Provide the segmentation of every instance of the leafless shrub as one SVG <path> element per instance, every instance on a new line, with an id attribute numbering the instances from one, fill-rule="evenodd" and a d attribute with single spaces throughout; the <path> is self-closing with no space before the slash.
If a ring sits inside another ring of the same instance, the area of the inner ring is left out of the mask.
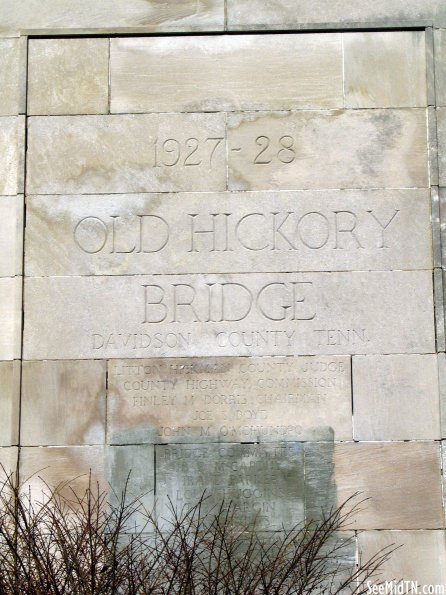
<path id="1" fill-rule="evenodd" d="M 66 495 L 68 483 L 53 489 L 38 503 L 14 483 L 11 475 L 0 486 L 0 594 L 55 595 L 75 594 L 84 595 L 126 594 L 131 595 L 299 595 L 315 593 L 362 595 L 367 592 L 366 582 L 376 576 L 381 566 L 390 556 L 392 548 L 380 551 L 372 558 L 347 570 L 341 562 L 342 555 L 355 535 L 342 539 L 340 531 L 349 529 L 358 508 L 351 499 L 324 515 L 321 520 L 309 522 L 281 532 L 267 534 L 257 531 L 254 526 L 240 526 L 235 517 L 235 506 L 225 503 L 211 510 L 203 506 L 205 495 L 192 507 L 178 511 L 171 503 L 170 517 L 160 522 L 153 511 L 145 510 L 141 499 L 130 500 L 125 490 L 112 506 L 107 495 L 90 484 L 85 493 Z M 135 533 L 127 533 L 135 514 L 146 520 Z"/>

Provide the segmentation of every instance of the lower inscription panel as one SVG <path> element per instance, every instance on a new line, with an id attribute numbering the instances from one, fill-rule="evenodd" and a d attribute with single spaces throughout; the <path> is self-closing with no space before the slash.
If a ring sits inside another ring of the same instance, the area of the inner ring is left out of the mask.
<path id="1" fill-rule="evenodd" d="M 316 273 L 209 275 L 163 275 L 157 276 L 28 278 L 25 282 L 25 300 L 24 359 L 79 359 L 201 356 L 287 355 L 395 353 L 427 353 L 435 350 L 434 336 L 432 274 L 428 271 Z"/>
<path id="2" fill-rule="evenodd" d="M 352 440 L 350 369 L 350 357 L 331 357 L 199 358 L 128 360 L 114 360 L 109 363 L 108 423 L 109 441 L 116 444 L 206 442 L 258 442 L 312 440 Z"/>

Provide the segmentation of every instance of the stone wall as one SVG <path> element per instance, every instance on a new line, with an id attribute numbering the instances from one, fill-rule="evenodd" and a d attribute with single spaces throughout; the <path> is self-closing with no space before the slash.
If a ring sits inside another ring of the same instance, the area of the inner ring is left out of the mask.
<path id="1" fill-rule="evenodd" d="M 445 585 L 446 564 L 443 468 L 446 456 L 445 337 L 442 276 L 446 206 L 446 28 L 446 8 L 442 2 L 313 2 L 238 0 L 198 2 L 45 2 L 45 10 L 31 2 L 0 1 L 0 110 L 0 460 L 8 469 L 19 463 L 19 476 L 38 492 L 43 478 L 51 484 L 75 476 L 78 488 L 84 486 L 89 468 L 101 483 L 119 489 L 131 468 L 131 489 L 165 512 L 168 495 L 179 506 L 195 501 L 204 490 L 238 502 L 238 513 L 245 522 L 258 513 L 262 529 L 274 531 L 309 517 L 359 491 L 371 500 L 356 519 L 357 549 L 349 553 L 350 561 L 389 543 L 406 544 L 391 558 L 386 577 Z M 205 35 L 130 35 L 191 32 Z"/>

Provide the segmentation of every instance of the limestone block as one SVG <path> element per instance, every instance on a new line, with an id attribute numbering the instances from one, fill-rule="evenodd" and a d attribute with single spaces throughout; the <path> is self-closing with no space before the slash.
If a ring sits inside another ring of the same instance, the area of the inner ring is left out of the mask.
<path id="1" fill-rule="evenodd" d="M 10 196 L 0 197 L 0 277 L 11 277 L 22 274 L 23 250 L 23 223 L 24 197 L 20 196 Z"/>
<path id="2" fill-rule="evenodd" d="M 21 420 L 21 443 L 26 446 L 104 444 L 105 428 L 106 370 L 104 362 L 92 361 L 35 361 L 24 363 L 23 368 Z"/>
<path id="3" fill-rule="evenodd" d="M 249 442 L 293 441 L 300 440 L 347 440 L 352 438 L 350 376 L 350 357 L 301 357 L 297 358 L 215 358 L 150 359 L 146 360 L 110 360 L 108 370 L 108 440 L 118 444 L 153 443 Z"/>
<path id="4" fill-rule="evenodd" d="M 389 31 L 385 32 L 344 33 L 345 79 L 345 89 L 346 107 L 357 108 L 411 107 L 423 107 L 427 105 L 426 75 L 426 51 L 424 31 L 408 31 L 402 32 Z"/>
<path id="5" fill-rule="evenodd" d="M 228 29 L 266 29 L 307 28 L 311 25 L 320 25 L 324 27 L 328 25 L 348 26 L 365 24 L 402 25 L 416 22 L 446 24 L 446 8 L 442 0 L 426 0 L 421 3 L 416 0 L 393 0 L 389 2 L 385 0 L 377 0 L 368 3 L 361 0 L 342 0 L 338 1 L 326 0 L 296 2 L 296 0 L 276 0 L 272 2 L 264 2 L 264 0 L 228 0 L 227 4 L 228 24 Z"/>
<path id="6" fill-rule="evenodd" d="M 435 529 L 444 527 L 441 487 L 441 466 L 439 445 L 435 442 L 413 442 L 398 443 L 352 443 L 336 444 L 334 451 L 335 480 L 337 488 L 338 503 L 344 502 L 351 495 L 358 492 L 365 498 L 369 498 L 356 517 L 355 528 L 360 529 Z"/>
<path id="7" fill-rule="evenodd" d="M 434 31 L 435 55 L 435 71 L 436 93 L 436 102 L 438 106 L 446 106 L 446 29 L 438 29 Z"/>
<path id="8" fill-rule="evenodd" d="M 130 446 L 108 446 L 105 451 L 107 481 L 110 487 L 111 501 L 114 505 L 118 505 L 123 500 L 128 503 L 137 501 L 143 505 L 148 513 L 154 512 L 155 460 L 154 446 L 149 445 L 139 446 L 132 445 Z M 152 527 L 142 509 L 132 514 L 125 526 L 125 532 L 150 532 Z"/>
<path id="9" fill-rule="evenodd" d="M 342 503 L 337 500 L 334 453 L 335 445 L 332 441 L 324 443 L 306 443 L 304 447 L 305 449 L 305 507 L 307 520 L 318 520 L 334 507 Z"/>
<path id="10" fill-rule="evenodd" d="M 28 114 L 99 114 L 108 112 L 108 86 L 109 40 L 100 38 L 92 39 L 79 38 L 77 39 L 31 39 L 29 43 L 28 82 Z"/>
<path id="11" fill-rule="evenodd" d="M 153 191 L 224 190 L 226 185 L 225 140 L 224 114 L 142 114 L 136 115 L 36 117 L 29 118 L 28 169 L 28 193 L 41 194 L 147 192 Z"/>
<path id="12" fill-rule="evenodd" d="M 36 5 L 33 0 L 4 0 L 0 6 L 0 33 L 20 31 L 24 33 L 59 34 L 75 33 L 136 32 L 146 32 L 203 31 L 224 30 L 224 0 L 202 0 L 198 3 L 194 0 L 166 0 L 161 3 L 156 0 L 75 0 L 45 0 L 44 4 L 40 3 Z"/>
<path id="13" fill-rule="evenodd" d="M 2 83 L 0 87 L 0 115 L 16 115 L 23 112 L 25 107 L 25 99 L 24 95 L 25 87 L 26 66 L 24 61 L 26 50 L 26 39 L 14 38 L 5 38 L 0 40 L 0 79 Z"/>
<path id="14" fill-rule="evenodd" d="M 169 506 L 168 497 L 170 497 L 174 508 L 180 511 L 196 504 L 205 490 L 209 498 L 205 503 L 205 510 L 222 502 L 233 502 L 240 529 L 251 528 L 256 518 L 256 529 L 274 531 L 285 527 L 290 528 L 304 519 L 304 466 L 303 445 L 296 443 L 288 444 L 269 444 L 253 445 L 233 444 L 219 445 L 215 444 L 199 445 L 168 445 L 156 447 L 156 475 L 157 513 L 161 519 L 169 517 Z"/>
<path id="15" fill-rule="evenodd" d="M 73 447 L 22 447 L 20 453 L 20 480 L 25 491 L 30 494 L 32 499 L 41 501 L 56 488 L 64 495 L 73 500 L 73 491 L 78 497 L 82 497 L 89 486 L 95 491 L 99 485 L 100 491 L 105 491 L 107 487 L 104 468 L 104 446 L 75 446 Z"/>
<path id="16" fill-rule="evenodd" d="M 214 275 L 26 278 L 25 283 L 25 301 L 26 305 L 24 359 L 81 359 L 239 355 L 330 355 L 352 353 L 432 353 L 435 349 L 434 334 L 432 274 L 428 271 L 317 273 L 265 273 Z"/>
<path id="17" fill-rule="evenodd" d="M 0 278 L 0 360 L 8 360 L 19 359 L 21 355 L 21 335 L 22 313 L 22 277 L 15 277 L 13 278 Z"/>
<path id="18" fill-rule="evenodd" d="M 439 182 L 441 187 L 446 187 L 446 107 L 437 109 L 437 121 L 438 143 L 438 151 L 439 173 Z"/>
<path id="19" fill-rule="evenodd" d="M 229 190 L 278 190 L 346 188 L 417 187 L 426 187 L 428 183 L 426 128 L 426 114 L 424 109 L 401 110 L 395 109 L 347 111 L 251 112 L 228 114 Z"/>
<path id="20" fill-rule="evenodd" d="M 437 355 L 410 355 L 354 356 L 353 361 L 354 434 L 356 440 L 402 440 L 437 439 L 441 438 Z"/>
<path id="21" fill-rule="evenodd" d="M 18 447 L 2 447 L 0 450 L 0 483 L 7 480 L 11 475 L 14 480 L 16 477 L 15 473 L 16 475 L 18 456 Z"/>
<path id="22" fill-rule="evenodd" d="M 26 256 L 26 276 L 143 274 L 148 271 L 155 273 L 211 273 L 268 271 L 285 272 L 296 270 L 296 257 L 300 271 L 432 269 L 431 208 L 428 190 L 347 190 L 233 193 L 200 193 L 158 194 L 38 196 L 27 197 Z"/>
<path id="23" fill-rule="evenodd" d="M 343 107 L 342 52 L 342 34 L 317 34 L 304 36 L 292 35 L 168 37 L 111 39 L 111 111 L 119 113 L 134 112 L 178 112 L 251 110 L 264 109 L 337 108 Z"/>
<path id="24" fill-rule="evenodd" d="M 425 586 L 442 585 L 446 584 L 446 542 L 445 532 L 441 530 L 435 531 L 417 530 L 419 531 L 367 531 L 359 534 L 358 539 L 360 556 L 364 559 L 370 558 L 373 554 L 382 548 L 391 546 L 399 548 L 391 556 L 390 560 L 382 567 L 382 573 L 379 577 L 379 581 L 417 581 L 420 593 Z"/>
<path id="25" fill-rule="evenodd" d="M 24 117 L 20 116 L 6 116 L 0 118 L 0 195 L 14 195 L 23 191 L 23 174 L 24 138 Z"/>
<path id="26" fill-rule="evenodd" d="M 0 363 L 0 418 L 2 422 L 0 426 L 0 446 L 11 446 L 18 443 L 19 425 L 20 380 L 20 361 L 4 361 Z"/>
<path id="27" fill-rule="evenodd" d="M 441 437 L 446 438 L 446 353 L 438 353 L 438 374 L 439 382 L 440 404 L 441 426 Z"/>

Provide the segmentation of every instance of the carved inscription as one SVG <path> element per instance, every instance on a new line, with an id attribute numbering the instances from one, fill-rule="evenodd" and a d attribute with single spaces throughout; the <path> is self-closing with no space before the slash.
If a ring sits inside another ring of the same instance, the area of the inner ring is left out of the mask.
<path id="1" fill-rule="evenodd" d="M 347 440 L 352 438 L 351 418 L 350 357 L 335 357 L 261 358 L 204 358 L 125 360 L 113 360 L 109 362 L 108 426 L 111 442 L 119 444 L 157 442 L 257 442 L 307 440 Z"/>
<path id="2" fill-rule="evenodd" d="M 26 267 L 28 275 L 105 274 L 163 273 L 167 271 L 180 273 L 276 271 L 281 272 L 327 270 L 411 269 L 431 267 L 430 218 L 429 196 L 426 190 L 383 190 L 379 191 L 347 191 L 196 194 L 52 197 L 32 197 L 28 200 L 26 237 L 28 245 Z M 43 249 L 42 237 L 46 238 Z"/>

